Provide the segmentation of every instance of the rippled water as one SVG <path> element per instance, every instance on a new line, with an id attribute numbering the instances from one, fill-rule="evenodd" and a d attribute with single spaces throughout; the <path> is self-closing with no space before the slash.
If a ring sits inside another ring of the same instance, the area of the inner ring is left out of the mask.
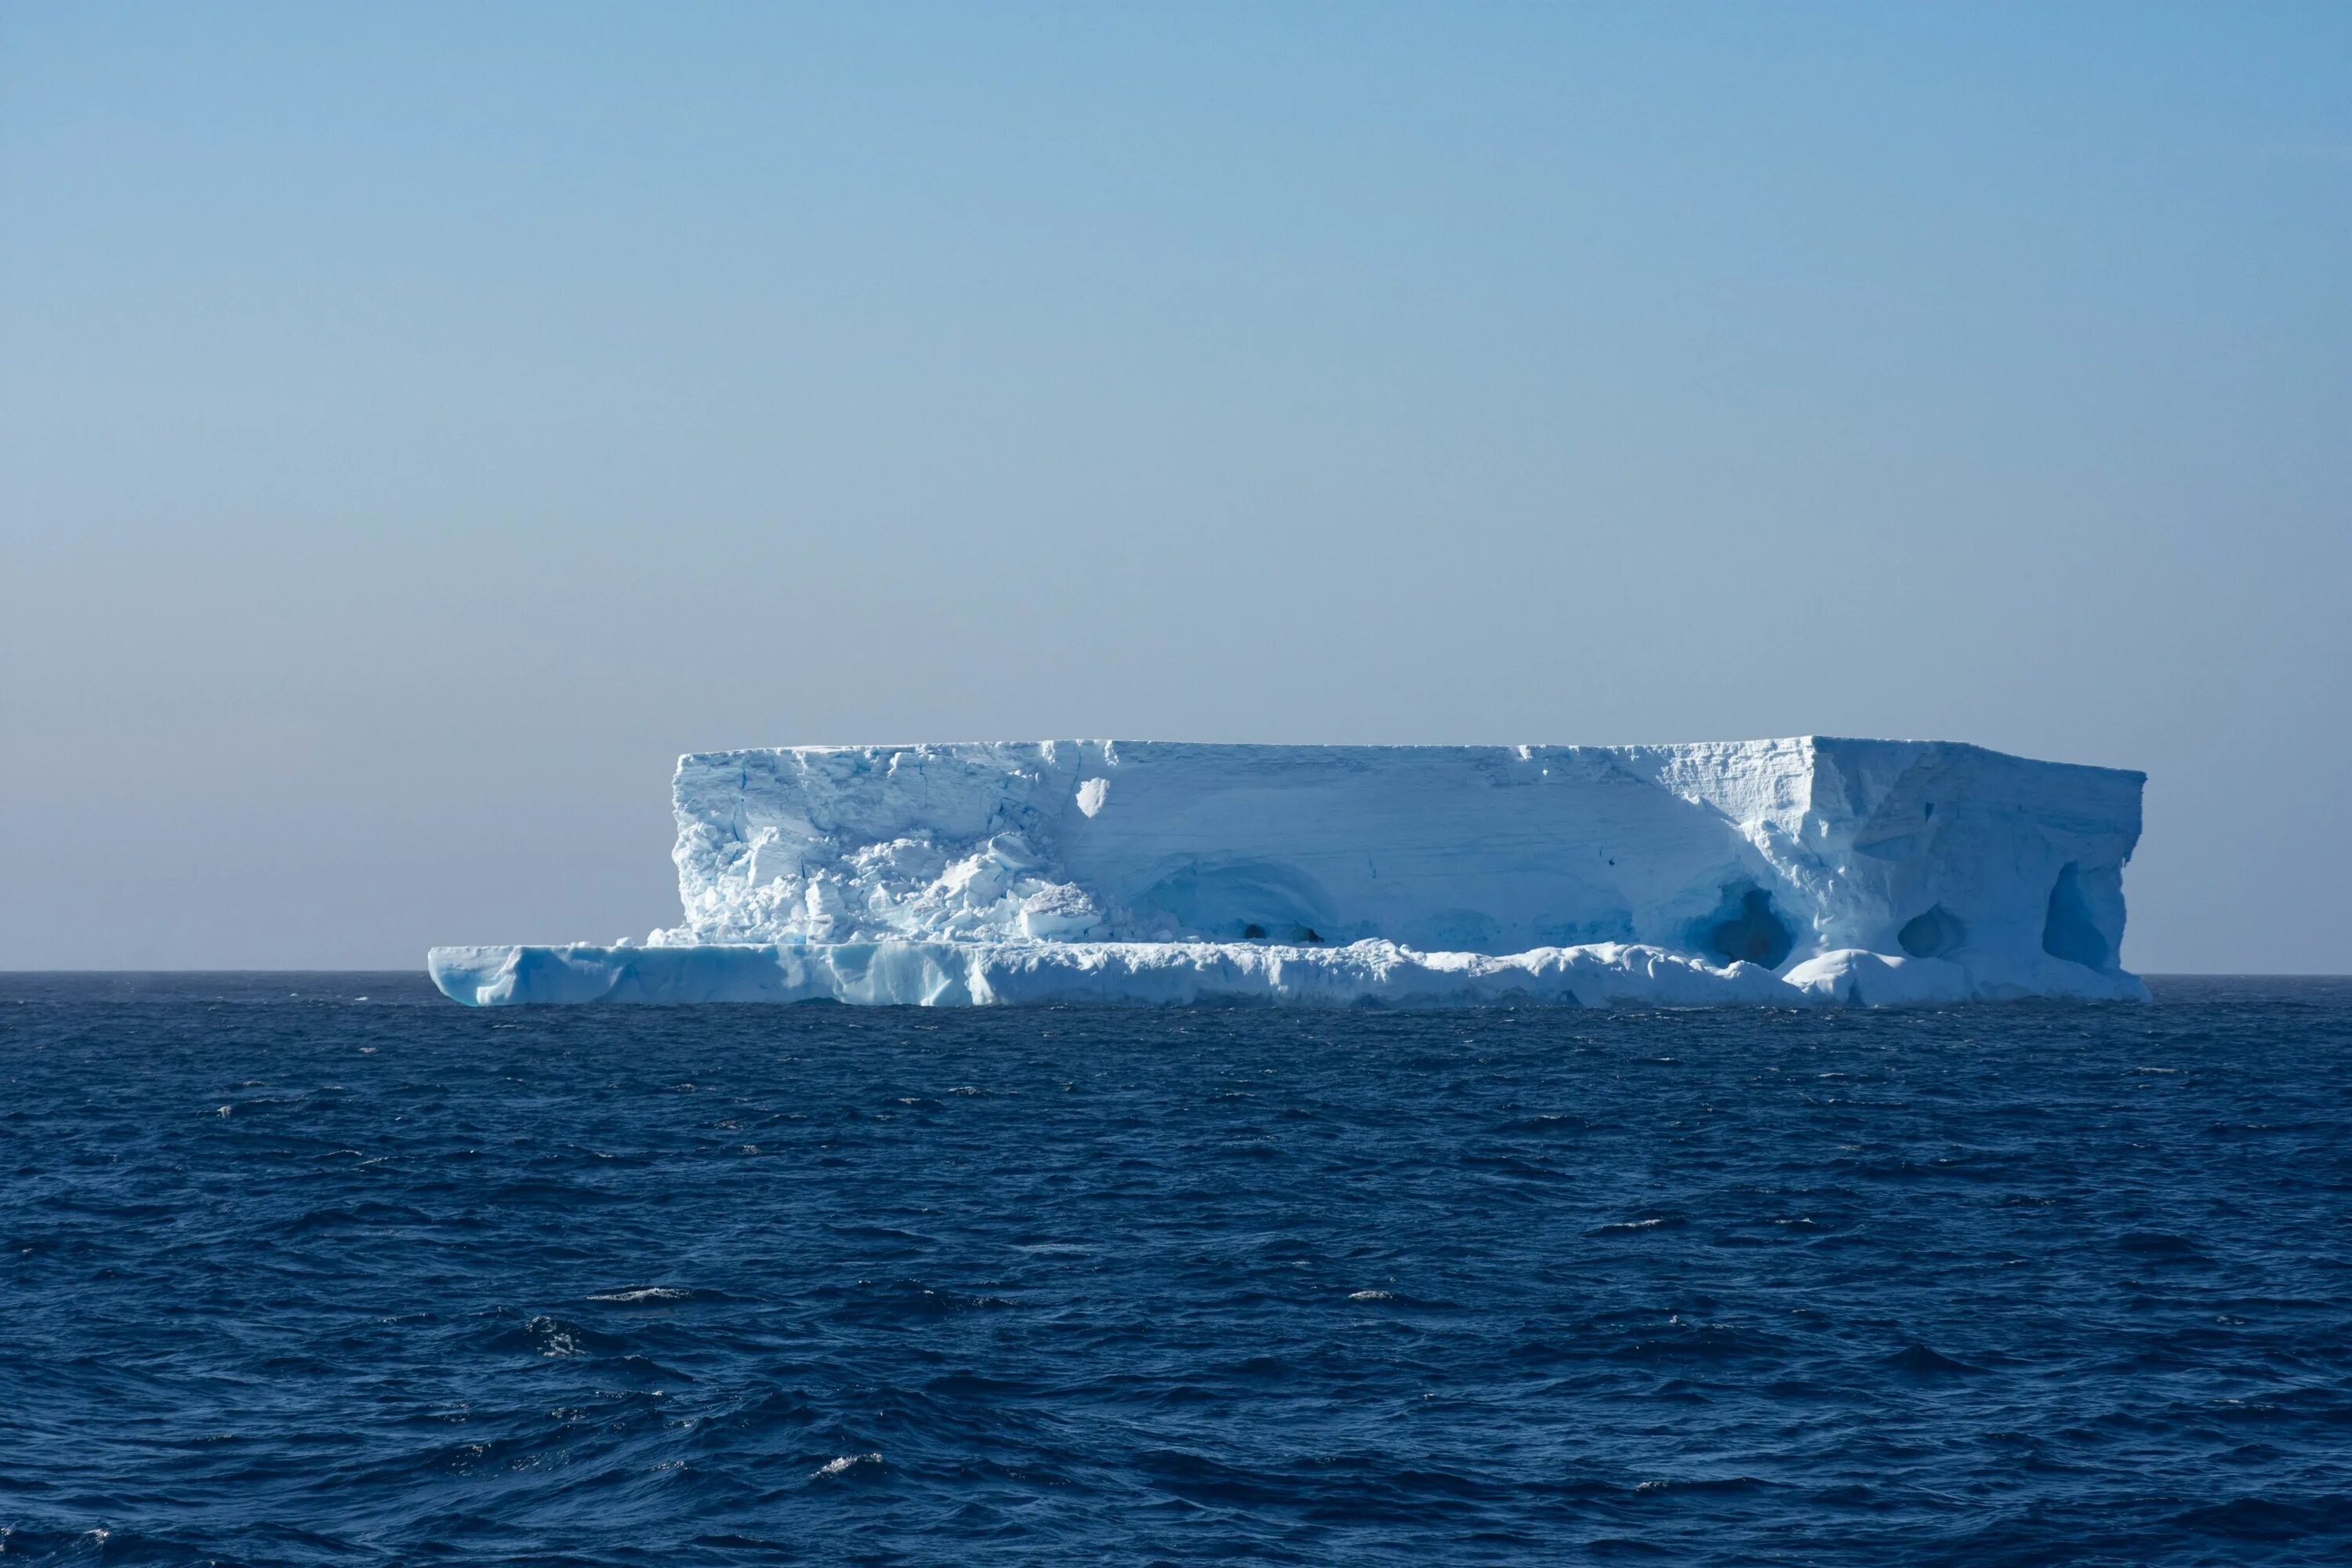
<path id="1" fill-rule="evenodd" d="M 0 977 L 0 1550 L 54 1562 L 928 1563 L 1230 1559 L 1428 1564 L 1638 1555 L 1685 1563 L 2342 1562 L 2352 1523 L 2352 984 L 2175 980 L 2152 1007 L 1972 1009 L 1937 1014 L 1280 1014 L 1236 1011 L 458 1010 L 406 976 Z"/>

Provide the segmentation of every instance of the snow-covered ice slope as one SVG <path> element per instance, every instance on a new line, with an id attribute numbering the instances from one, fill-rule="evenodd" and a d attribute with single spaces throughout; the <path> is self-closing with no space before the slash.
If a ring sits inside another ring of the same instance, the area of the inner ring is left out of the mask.
<path id="1" fill-rule="evenodd" d="M 2041 995 L 2137 999 L 2145 991 L 2117 963 L 2125 918 L 2120 873 L 2139 836 L 2141 773 L 2022 760 L 1964 744 L 1803 739 L 1658 747 L 1331 747 L 1065 742 L 755 750 L 682 757 L 674 786 L 683 923 L 640 946 L 436 949 L 431 969 L 446 992 L 467 1002 L 751 999 L 947 1003 L 1100 999 L 1448 1002 L 1527 998 L 1586 1003 L 1925 1002 Z"/>

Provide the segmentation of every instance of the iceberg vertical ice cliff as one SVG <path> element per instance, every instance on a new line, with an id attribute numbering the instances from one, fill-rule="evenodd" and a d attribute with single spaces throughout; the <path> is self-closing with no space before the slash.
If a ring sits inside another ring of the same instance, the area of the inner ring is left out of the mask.
<path id="1" fill-rule="evenodd" d="M 436 948 L 428 963 L 443 991 L 466 1003 L 750 1000 L 951 1004 L 1096 1000 L 1263 1000 L 1307 1003 L 1895 1004 L 2046 996 L 2137 1000 L 2145 989 L 2118 965 L 2125 915 L 2120 873 L 2138 839 L 2141 773 L 2031 761 L 1962 744 L 1813 738 L 1653 747 L 1349 747 L 1068 742 L 771 749 L 686 755 L 673 784 L 683 922 L 639 945 Z"/>

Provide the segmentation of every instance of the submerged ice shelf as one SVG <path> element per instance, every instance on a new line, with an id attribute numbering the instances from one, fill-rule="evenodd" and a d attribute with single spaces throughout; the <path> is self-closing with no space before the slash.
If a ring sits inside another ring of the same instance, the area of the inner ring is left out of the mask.
<path id="1" fill-rule="evenodd" d="M 2118 965 L 2125 914 L 2120 874 L 2139 837 L 2141 773 L 2026 760 L 1958 743 L 1806 739 L 1649 747 L 1347 747 L 1063 742 L 753 750 L 683 756 L 673 785 L 683 923 L 634 945 L 436 947 L 427 963 L 443 992 L 467 1004 L 770 1000 L 925 1004 L 1246 1000 L 1328 1005 L 1544 1002 L 1587 1005 L 1916 1004 L 2046 996 L 2139 1000 L 2145 989 Z"/>

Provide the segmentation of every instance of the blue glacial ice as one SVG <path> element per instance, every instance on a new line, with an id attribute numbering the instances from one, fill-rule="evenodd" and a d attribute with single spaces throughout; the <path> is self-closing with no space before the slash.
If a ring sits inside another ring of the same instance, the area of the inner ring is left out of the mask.
<path id="1" fill-rule="evenodd" d="M 683 756 L 673 784 L 683 922 L 639 943 L 435 948 L 427 963 L 443 991 L 467 1004 L 759 1001 L 943 1005 L 1109 1001 L 1423 1005 L 1549 1003 L 1589 1005 L 1920 1005 L 2045 996 L 2137 1001 L 2146 990 L 2118 962 L 2126 914 L 2120 876 L 2140 833 L 2140 773 L 2020 759 L 1962 743 L 1805 739 L 1645 747 L 1322 747 L 1084 741 L 750 750 Z"/>

